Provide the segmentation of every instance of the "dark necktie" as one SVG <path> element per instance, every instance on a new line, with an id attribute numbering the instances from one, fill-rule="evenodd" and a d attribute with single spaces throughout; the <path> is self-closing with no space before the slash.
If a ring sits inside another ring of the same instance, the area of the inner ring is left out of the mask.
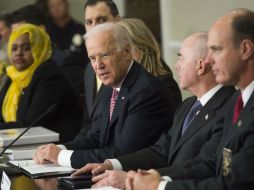
<path id="1" fill-rule="evenodd" d="M 113 88 L 110 104 L 110 123 L 111 121 L 112 116 L 115 106 L 116 100 L 118 95 L 118 91 L 114 88 Z"/>
<path id="2" fill-rule="evenodd" d="M 198 110 L 199 112 L 202 107 L 203 107 L 199 100 L 197 100 L 192 106 L 184 121 L 183 127 L 182 130 L 182 135 L 184 134 L 187 129 L 194 118 L 197 114 Z"/>
<path id="3" fill-rule="evenodd" d="M 234 108 L 233 123 L 234 125 L 238 119 L 239 115 L 243 108 L 243 105 L 242 94 L 240 94 L 237 99 L 237 101 Z"/>

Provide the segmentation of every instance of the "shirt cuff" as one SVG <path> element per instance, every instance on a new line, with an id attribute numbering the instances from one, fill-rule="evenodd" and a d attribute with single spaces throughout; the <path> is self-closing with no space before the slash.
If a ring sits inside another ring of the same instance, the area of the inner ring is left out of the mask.
<path id="1" fill-rule="evenodd" d="M 159 185 L 157 190 L 165 190 L 166 184 L 167 186 L 168 181 L 160 181 Z"/>
<path id="2" fill-rule="evenodd" d="M 118 170 L 122 171 L 123 169 L 121 164 L 119 160 L 115 159 L 108 159 L 106 160 L 110 161 L 113 167 L 113 170 Z"/>
<path id="3" fill-rule="evenodd" d="M 71 156 L 73 152 L 72 150 L 61 150 L 58 156 L 58 164 L 61 166 L 71 167 Z"/>
<path id="4" fill-rule="evenodd" d="M 171 177 L 167 176 L 162 176 L 162 180 L 169 182 L 172 182 L 173 181 Z"/>
<path id="5" fill-rule="evenodd" d="M 172 182 L 172 178 L 171 178 L 168 176 L 164 176 L 162 177 L 162 181 L 160 181 L 160 182 L 157 190 L 165 190 L 165 188 L 168 182 Z"/>
<path id="6" fill-rule="evenodd" d="M 56 146 L 63 150 L 67 150 L 67 147 L 61 144 L 60 144 L 56 145 Z"/>

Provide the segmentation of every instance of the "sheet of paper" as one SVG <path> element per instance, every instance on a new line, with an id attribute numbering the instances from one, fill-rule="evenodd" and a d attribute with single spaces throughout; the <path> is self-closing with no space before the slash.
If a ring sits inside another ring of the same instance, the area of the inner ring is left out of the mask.
<path id="1" fill-rule="evenodd" d="M 52 172 L 62 172 L 75 171 L 75 169 L 68 167 L 64 167 L 53 164 L 45 164 L 41 165 L 37 164 L 32 160 L 23 160 L 21 161 L 10 161 L 10 163 L 21 168 L 22 168 L 27 171 L 31 174 L 47 173 Z"/>
<path id="2" fill-rule="evenodd" d="M 11 184 L 11 182 L 9 178 L 3 170 L 2 174 L 1 189 L 2 190 L 10 190 Z"/>

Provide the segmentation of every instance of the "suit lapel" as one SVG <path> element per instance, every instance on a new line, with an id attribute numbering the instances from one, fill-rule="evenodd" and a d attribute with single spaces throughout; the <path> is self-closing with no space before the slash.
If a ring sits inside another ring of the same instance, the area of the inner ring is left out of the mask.
<path id="1" fill-rule="evenodd" d="M 112 116 L 111 124 L 110 125 L 114 124 L 114 123 L 118 117 L 121 112 L 122 107 L 124 106 L 128 98 L 129 90 L 129 89 L 135 81 L 137 76 L 137 72 L 139 67 L 138 67 L 137 63 L 134 62 L 131 68 L 125 78 L 121 87 L 116 103 Z"/>
<path id="2" fill-rule="evenodd" d="M 226 90 L 225 88 L 227 87 L 222 87 L 206 104 L 200 111 L 199 113 L 194 119 L 188 128 L 185 132 L 183 136 L 181 138 L 181 134 L 179 134 L 180 138 L 172 152 L 170 153 L 169 157 L 169 161 L 181 146 L 185 143 L 202 128 L 213 118 L 214 118 L 216 110 L 221 107 L 225 100 L 232 92 L 231 90 Z M 181 133 L 181 130 L 178 132 Z M 182 127 L 178 127 L 181 128 L 182 130 Z M 193 103 L 192 101 L 192 103 L 191 106 Z M 189 108 L 190 109 L 191 105 Z"/>
<path id="3" fill-rule="evenodd" d="M 115 107 L 112 115 L 112 119 L 110 125 L 115 125 L 113 124 L 117 121 L 117 117 L 118 118 L 121 111 L 125 104 L 127 99 L 128 99 L 128 89 L 126 88 L 121 88 L 120 92 L 119 92 Z"/>
<path id="4" fill-rule="evenodd" d="M 230 127 L 230 128 L 227 133 L 224 139 L 223 144 L 225 146 L 227 146 L 229 144 L 233 137 L 235 132 L 236 132 L 238 127 L 243 127 L 245 126 L 245 122 L 248 122 L 250 117 L 254 117 L 251 114 L 253 113 L 254 105 L 254 93 L 252 93 L 252 94 L 244 109 L 242 111 L 239 116 L 239 118 L 235 125 L 232 124 L 233 118 L 234 109 L 232 109 L 230 116 L 228 121 L 227 124 L 229 125 L 224 127 Z M 240 92 L 235 96 L 233 105 L 235 105 Z"/>
<path id="5" fill-rule="evenodd" d="M 188 113 L 191 107 L 196 100 L 198 98 L 194 97 L 191 97 L 190 100 L 189 99 L 187 103 L 186 101 L 177 115 L 177 118 L 174 119 L 174 130 L 173 128 L 170 130 L 175 131 L 177 132 L 173 133 L 178 135 L 172 135 L 172 138 L 170 146 L 170 150 L 176 150 L 175 149 L 175 148 L 179 139 L 180 137 L 181 139 L 182 128 L 184 121 L 184 120 Z M 170 151 L 170 153 L 168 154 L 172 155 L 172 151 Z"/>
<path id="6" fill-rule="evenodd" d="M 222 161 L 223 149 L 225 148 L 229 148 L 231 141 L 234 140 L 235 135 L 237 135 L 238 127 L 243 127 L 247 124 L 244 124 L 250 120 L 249 118 L 253 117 L 254 103 L 254 91 L 251 96 L 246 105 L 242 111 L 239 116 L 239 118 L 235 125 L 232 124 L 233 118 L 233 116 L 234 110 L 227 110 L 230 111 L 228 115 L 227 113 L 228 118 L 226 123 L 225 124 L 225 130 L 223 131 L 226 131 L 223 137 L 222 138 L 219 155 L 218 154 L 217 164 L 216 175 L 220 175 L 219 174 L 221 170 Z M 231 102 L 232 105 L 235 105 L 238 97 L 240 93 L 240 92 L 241 91 L 237 92 Z"/>
<path id="7" fill-rule="evenodd" d="M 110 101 L 112 92 L 112 88 L 110 86 L 110 91 L 105 98 L 106 100 L 104 106 L 103 104 L 103 108 L 107 107 L 107 111 L 106 109 L 102 115 L 103 115 L 103 123 L 107 124 L 107 126 L 103 127 L 107 129 L 108 130 L 102 129 L 104 130 L 102 136 L 102 140 L 104 140 L 100 142 L 108 143 L 107 142 L 109 134 L 114 128 L 115 125 L 116 127 L 117 119 L 122 112 L 121 110 L 122 110 L 124 106 L 128 99 L 129 94 L 129 90 L 135 81 L 137 76 L 137 72 L 139 71 L 139 67 L 138 63 L 134 62 L 131 68 L 125 78 L 122 84 L 115 106 L 112 116 L 110 124 L 109 121 L 109 117 Z"/>
<path id="8" fill-rule="evenodd" d="M 102 100 L 102 107 L 101 116 L 102 114 L 101 121 L 101 127 L 100 140 L 100 144 L 101 146 L 105 144 L 108 135 L 109 129 L 109 117 L 110 101 L 112 92 L 112 88 L 110 87 L 105 87 L 103 95 L 105 97 Z"/>

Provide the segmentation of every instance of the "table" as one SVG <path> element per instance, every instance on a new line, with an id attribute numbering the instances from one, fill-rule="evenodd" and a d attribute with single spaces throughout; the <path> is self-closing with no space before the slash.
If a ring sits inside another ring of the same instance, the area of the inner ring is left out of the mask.
<path id="1" fill-rule="evenodd" d="M 32 179 L 31 178 L 24 175 L 19 175 L 21 176 L 10 176 L 11 182 L 11 190 L 65 190 L 67 189 L 63 187 L 58 185 L 57 181 L 57 177 L 51 178 Z"/>

